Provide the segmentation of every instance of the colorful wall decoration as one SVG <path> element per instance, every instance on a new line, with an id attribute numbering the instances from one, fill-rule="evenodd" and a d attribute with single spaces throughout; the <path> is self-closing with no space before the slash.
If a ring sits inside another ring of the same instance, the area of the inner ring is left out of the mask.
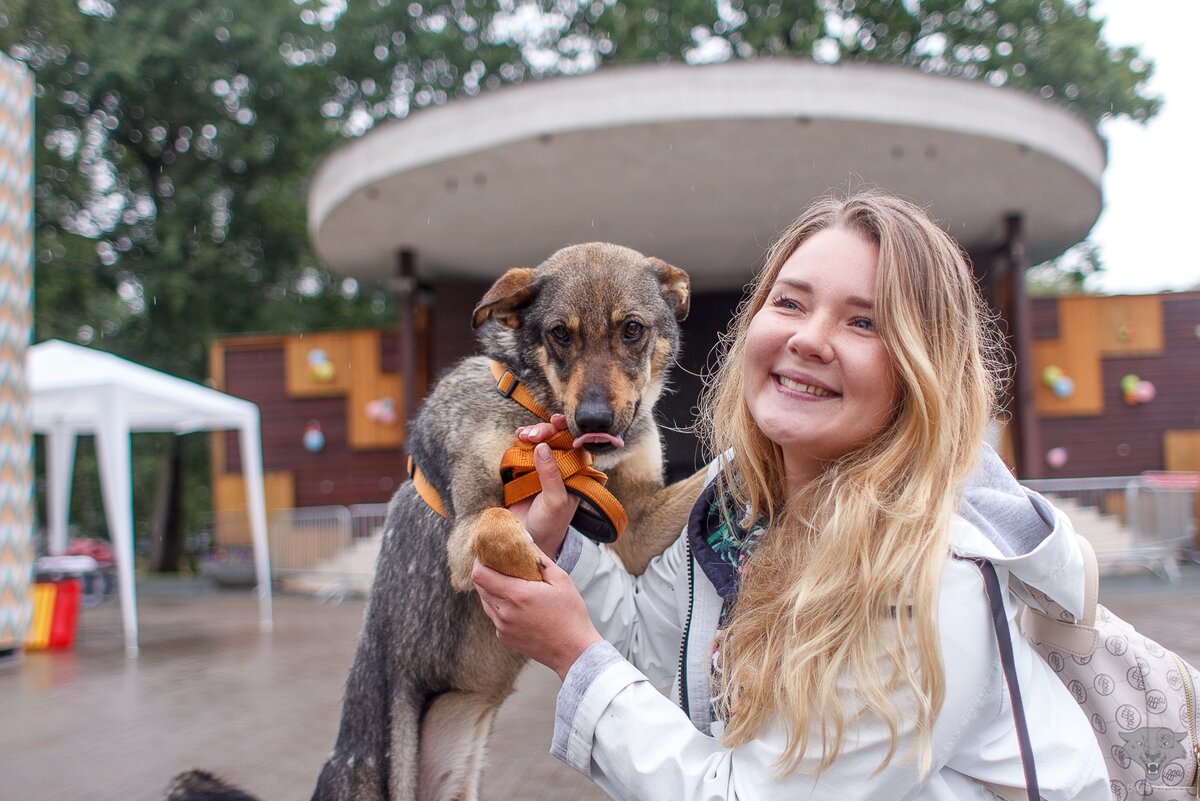
<path id="1" fill-rule="evenodd" d="M 389 330 L 355 330 L 298 334 L 226 337 L 210 346 L 210 375 L 218 389 L 255 402 L 261 410 L 268 511 L 282 508 L 386 502 L 407 477 L 404 466 L 405 414 L 397 335 Z M 244 505 L 236 441 L 223 433 L 212 436 L 214 504 L 218 520 L 238 516 L 223 514 L 240 510 Z M 216 540 L 223 545 L 239 545 L 247 536 L 237 524 L 217 527 Z M 419 396 L 426 390 L 423 377 L 417 387 Z M 424 359 L 419 376 L 427 375 Z"/>
<path id="2" fill-rule="evenodd" d="M 1035 403 L 1048 477 L 1124 476 L 1152 470 L 1200 471 L 1200 340 L 1193 334 L 1200 320 L 1200 292 L 1137 296 L 1087 296 L 1037 300 L 1033 302 L 1034 368 L 1039 379 L 1035 388 Z"/>
<path id="3" fill-rule="evenodd" d="M 0 53 L 0 656 L 20 646 L 26 637 L 32 611 L 30 591 L 32 568 L 32 437 L 24 373 L 25 352 L 31 332 L 32 247 L 33 79 L 24 65 Z"/>

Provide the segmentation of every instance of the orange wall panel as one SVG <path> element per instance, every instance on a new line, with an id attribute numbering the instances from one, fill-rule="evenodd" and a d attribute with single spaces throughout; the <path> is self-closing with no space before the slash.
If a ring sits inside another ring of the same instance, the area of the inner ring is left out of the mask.
<path id="1" fill-rule="evenodd" d="M 213 486 L 214 540 L 218 546 L 238 546 L 251 544 L 249 521 L 246 512 L 245 482 L 241 473 L 225 473 L 218 476 Z M 264 474 L 264 489 L 266 513 L 269 521 L 276 510 L 294 508 L 294 481 L 291 471 L 271 471 Z"/>
<path id="2" fill-rule="evenodd" d="M 1164 433 L 1164 465 L 1166 470 L 1200 472 L 1200 429 L 1195 430 L 1169 430 Z"/>
<path id="3" fill-rule="evenodd" d="M 399 448 L 404 442 L 404 423 L 406 416 L 403 404 L 402 379 L 398 374 L 382 373 L 380 367 L 380 333 L 376 331 L 354 332 L 350 343 L 352 366 L 347 402 L 348 442 L 353 449 Z M 385 423 L 367 416 L 367 404 L 383 398 L 391 398 L 396 410 L 396 423 Z"/>
<path id="4" fill-rule="evenodd" d="M 1158 295 L 1087 298 L 1095 305 L 1097 321 L 1097 332 L 1102 356 L 1158 355 L 1163 349 L 1162 299 Z"/>
<path id="5" fill-rule="evenodd" d="M 1035 342 L 1032 347 L 1035 382 L 1035 406 L 1039 416 L 1054 417 L 1100 415 L 1103 411 L 1103 399 L 1100 357 L 1092 339 L 1092 346 L 1074 340 Z M 1058 366 L 1074 383 L 1074 393 L 1066 398 L 1058 398 L 1042 380 L 1043 371 L 1050 366 Z"/>
<path id="6" fill-rule="evenodd" d="M 346 394 L 349 388 L 352 356 L 351 351 L 351 337 L 343 332 L 313 333 L 286 337 L 285 344 L 286 381 L 288 397 L 296 398 L 328 397 Z M 318 349 L 323 350 L 333 367 L 332 380 L 323 381 L 314 376 L 309 361 L 311 352 Z"/>
<path id="7" fill-rule="evenodd" d="M 1194 430 L 1169 430 L 1164 433 L 1164 465 L 1167 470 L 1196 472 L 1200 474 L 1200 429 Z M 1194 530 L 1195 546 L 1200 549 L 1200 492 L 1198 492 L 1194 502 L 1195 526 Z"/>

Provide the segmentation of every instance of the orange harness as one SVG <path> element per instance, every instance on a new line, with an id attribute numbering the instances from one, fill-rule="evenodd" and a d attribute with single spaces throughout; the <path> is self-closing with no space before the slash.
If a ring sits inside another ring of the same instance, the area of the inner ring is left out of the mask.
<path id="1" fill-rule="evenodd" d="M 591 466 L 594 458 L 587 450 L 572 448 L 574 439 L 568 430 L 562 430 L 554 434 L 547 442 L 551 449 L 568 491 L 590 501 L 614 533 L 606 539 L 614 539 L 622 533 L 627 523 L 627 515 L 620 503 L 605 487 L 607 475 Z M 504 505 L 508 507 L 534 496 L 542 489 L 534 464 L 534 445 L 517 439 L 503 455 L 500 465 L 501 477 L 504 483 Z M 500 363 L 493 360 L 490 366 L 497 390 L 502 396 L 513 400 L 545 422 L 551 417 L 535 400 L 526 387 Z M 444 518 L 449 517 L 439 493 L 409 457 L 408 468 L 419 497 L 438 514 Z"/>

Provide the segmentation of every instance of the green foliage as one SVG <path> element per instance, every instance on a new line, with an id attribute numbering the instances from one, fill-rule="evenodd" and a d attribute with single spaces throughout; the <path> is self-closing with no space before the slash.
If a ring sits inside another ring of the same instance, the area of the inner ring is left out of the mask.
<path id="1" fill-rule="evenodd" d="M 247 5 L 211 0 L 163 3 L 146 0 L 8 0 L 0 16 L 0 47 L 29 64 L 37 76 L 37 336 L 87 341 L 192 379 L 204 376 L 207 341 L 231 332 L 385 323 L 388 311 L 382 291 L 336 280 L 323 269 L 308 246 L 305 218 L 306 183 L 316 162 L 340 137 L 363 132 L 380 120 L 530 77 L 588 71 L 605 62 L 680 59 L 696 62 L 768 56 L 802 56 L 826 62 L 875 61 L 1020 87 L 1072 103 L 1094 120 L 1117 115 L 1143 120 L 1156 113 L 1159 101 L 1144 92 L 1152 66 L 1132 48 L 1111 49 L 1087 2 L 1076 0 L 625 0 L 426 0 L 277 0 Z"/>
<path id="2" fill-rule="evenodd" d="M 158 368 L 196 380 L 205 375 L 208 342 L 216 335 L 239 331 L 380 322 L 383 311 L 368 292 L 348 299 L 321 269 L 308 244 L 305 223 L 305 185 L 316 159 L 337 140 L 316 110 L 325 91 L 326 73 L 318 64 L 292 65 L 280 53 L 280 42 L 306 33 L 297 11 L 286 3 L 233 5 L 209 0 L 186 3 L 124 2 L 114 6 L 97 3 L 83 14 L 68 0 L 32 0 L 8 12 L 0 45 L 32 67 L 37 78 L 36 267 L 36 337 L 88 341 Z"/>
<path id="3" fill-rule="evenodd" d="M 548 5 L 564 18 L 558 38 L 543 37 L 540 53 L 561 72 L 577 71 L 581 53 L 590 53 L 594 62 L 682 59 L 695 63 L 773 56 L 799 56 L 826 63 L 879 62 L 1031 90 L 1044 98 L 1065 100 L 1094 121 L 1122 115 L 1143 122 L 1155 114 L 1161 102 L 1145 88 L 1154 66 L 1132 47 L 1111 48 L 1103 39 L 1103 22 L 1091 18 L 1091 3 L 1083 0 L 793 0 L 707 2 L 703 0 L 626 0 L 586 3 L 564 0 Z"/>
<path id="4" fill-rule="evenodd" d="M 1025 291 L 1032 297 L 1058 297 L 1083 294 L 1088 294 L 1086 285 L 1089 278 L 1103 271 L 1104 267 L 1100 247 L 1088 239 L 1069 249 L 1056 259 L 1032 266 L 1025 273 Z"/>
<path id="5" fill-rule="evenodd" d="M 334 278 L 320 267 L 307 242 L 305 184 L 316 160 L 339 138 L 317 109 L 327 90 L 327 73 L 319 64 L 292 64 L 280 54 L 280 42 L 307 34 L 297 8 L 288 2 L 237 5 L 205 0 L 183 3 L 40 0 L 7 0 L 0 12 L 0 48 L 27 63 L 36 78 L 35 261 L 35 339 L 58 338 L 92 344 L 177 375 L 201 381 L 207 373 L 207 346 L 215 336 L 242 331 L 289 330 L 387 324 L 391 314 L 383 291 Z M 146 435 L 134 438 L 135 518 L 147 520 L 164 438 Z M 94 458 L 84 446 L 77 465 L 74 516 L 90 531 L 104 530 Z M 184 438 L 188 517 L 196 524 L 207 509 L 207 451 L 203 438 Z"/>
<path id="6" fill-rule="evenodd" d="M 384 290 L 331 276 L 307 243 L 306 185 L 319 158 L 344 137 L 361 134 L 380 121 L 530 78 L 588 72 L 607 62 L 682 60 L 697 63 L 771 56 L 803 57 L 826 63 L 872 61 L 1023 88 L 1070 103 L 1095 122 L 1114 115 L 1146 120 L 1160 105 L 1145 90 L 1153 66 L 1132 48 L 1111 48 L 1085 0 L 390 0 L 0 0 L 0 49 L 29 65 L 36 78 L 35 329 L 37 340 L 53 337 L 89 343 L 187 378 L 205 376 L 207 344 L 216 336 L 247 331 L 283 331 L 390 324 L 391 310 Z M 204 485 L 204 467 L 189 458 L 190 485 Z"/>

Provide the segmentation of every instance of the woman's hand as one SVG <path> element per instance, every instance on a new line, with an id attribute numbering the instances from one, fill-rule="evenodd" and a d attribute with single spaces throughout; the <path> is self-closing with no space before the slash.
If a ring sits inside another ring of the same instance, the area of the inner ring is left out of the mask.
<path id="1" fill-rule="evenodd" d="M 536 443 L 534 451 L 534 465 L 541 483 L 542 491 L 532 499 L 515 504 L 509 509 L 522 521 L 543 553 L 557 556 L 561 550 L 566 531 L 578 505 L 579 498 L 567 493 L 562 477 L 550 448 L 545 442 L 557 432 L 566 428 L 566 418 L 560 414 L 554 414 L 549 422 L 519 428 L 516 436 L 525 442 Z"/>
<path id="2" fill-rule="evenodd" d="M 562 680 L 583 651 L 602 639 L 591 622 L 586 605 L 569 577 L 564 571 L 543 555 L 541 565 L 543 581 L 538 582 L 509 577 L 476 562 L 472 572 L 472 578 L 486 613 L 495 626 L 500 643 L 554 670 Z"/>

